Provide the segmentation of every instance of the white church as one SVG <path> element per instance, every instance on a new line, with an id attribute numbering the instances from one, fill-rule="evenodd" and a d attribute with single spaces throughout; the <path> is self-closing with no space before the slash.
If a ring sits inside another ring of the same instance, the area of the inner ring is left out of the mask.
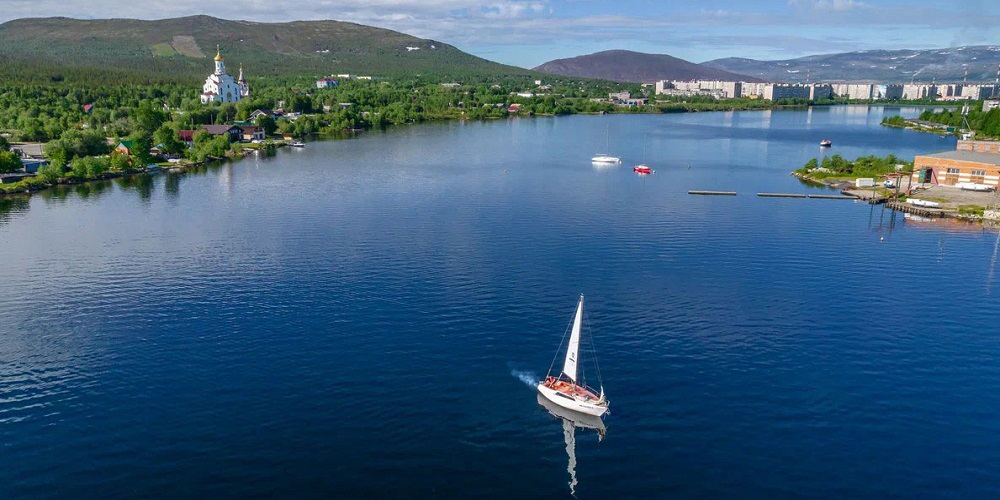
<path id="1" fill-rule="evenodd" d="M 221 49 L 217 47 L 217 54 L 215 57 L 215 72 L 206 79 L 201 96 L 201 104 L 207 104 L 216 102 L 225 103 L 234 103 L 245 97 L 249 96 L 249 87 L 243 76 L 242 64 L 241 66 L 238 79 L 233 80 L 233 77 L 226 72 L 224 61 L 221 55 Z"/>

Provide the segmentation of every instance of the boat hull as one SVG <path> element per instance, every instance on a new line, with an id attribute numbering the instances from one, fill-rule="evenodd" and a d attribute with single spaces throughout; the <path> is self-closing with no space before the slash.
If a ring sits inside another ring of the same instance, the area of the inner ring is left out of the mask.
<path id="1" fill-rule="evenodd" d="M 607 405 L 597 405 L 579 400 L 549 388 L 540 383 L 537 387 L 539 393 L 553 403 L 563 408 L 588 415 L 599 417 L 603 416 L 608 410 Z"/>
<path id="2" fill-rule="evenodd" d="M 619 164 L 622 162 L 619 158 L 607 156 L 596 156 L 592 158 L 592 163 L 607 164 Z"/>

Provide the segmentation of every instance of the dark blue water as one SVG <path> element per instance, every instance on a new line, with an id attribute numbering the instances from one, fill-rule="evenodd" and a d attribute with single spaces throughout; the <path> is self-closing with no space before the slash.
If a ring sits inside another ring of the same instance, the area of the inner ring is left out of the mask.
<path id="1" fill-rule="evenodd" d="M 0 203 L 0 497 L 225 495 L 561 497 L 571 493 L 562 423 L 538 405 L 534 391 L 515 375 L 543 376 L 580 294 L 584 292 L 611 407 L 604 441 L 586 429 L 576 429 L 576 494 L 581 497 L 744 496 L 997 496 L 1000 492 L 1000 308 L 996 273 L 998 233 L 954 223 L 926 224 L 848 201 L 759 199 L 756 191 L 813 192 L 787 174 L 820 152 L 816 143 L 830 137 L 840 155 L 913 154 L 954 148 L 953 139 L 879 127 L 881 108 L 841 107 L 803 111 L 549 118 L 400 128 L 193 172 L 51 192 Z M 594 169 L 589 162 L 610 123 L 613 152 L 626 158 L 622 168 Z M 630 166 L 642 159 L 644 136 L 655 175 L 637 178 Z M 736 190 L 736 198 L 688 196 L 688 189 Z"/>

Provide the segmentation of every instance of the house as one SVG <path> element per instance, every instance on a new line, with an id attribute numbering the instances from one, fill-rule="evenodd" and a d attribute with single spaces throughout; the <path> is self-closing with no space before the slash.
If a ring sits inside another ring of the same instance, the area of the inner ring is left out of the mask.
<path id="1" fill-rule="evenodd" d="M 119 142 L 114 149 L 115 152 L 129 156 L 132 156 L 135 145 L 133 141 L 129 140 L 125 140 Z"/>
<path id="2" fill-rule="evenodd" d="M 179 140 L 183 142 L 188 145 L 193 144 L 194 140 L 194 136 L 196 132 L 195 130 L 180 130 L 178 134 Z"/>
<path id="3" fill-rule="evenodd" d="M 278 114 L 270 109 L 266 108 L 259 108 L 252 112 L 248 117 L 247 121 L 253 123 L 257 121 L 260 117 L 265 116 L 272 118 L 272 119 L 277 118 Z"/>
<path id="4" fill-rule="evenodd" d="M 517 103 L 513 104 L 511 104 L 506 110 L 510 113 L 518 113 L 522 110 L 522 105 Z"/>
<path id="5" fill-rule="evenodd" d="M 618 101 L 618 104 L 622 106 L 644 106 L 648 104 L 648 98 L 629 98 L 622 100 Z"/>
<path id="6" fill-rule="evenodd" d="M 229 137 L 230 142 L 237 142 L 241 140 L 242 134 L 242 130 L 238 127 L 231 125 L 204 125 L 201 129 L 214 136 L 220 136 L 225 135 Z"/>
<path id="7" fill-rule="evenodd" d="M 37 173 L 40 167 L 47 166 L 49 162 L 43 159 L 27 158 L 22 158 L 21 160 L 25 173 Z"/>
<path id="8" fill-rule="evenodd" d="M 241 129 L 241 138 L 243 142 L 263 141 L 266 137 L 265 131 L 262 127 L 256 126 L 241 126 L 237 128 Z"/>
<path id="9" fill-rule="evenodd" d="M 321 78 L 316 81 L 316 87 L 319 89 L 330 88 L 334 88 L 339 85 L 337 81 L 333 79 L 329 78 Z"/>
<path id="10" fill-rule="evenodd" d="M 461 86 L 461 84 L 460 83 L 452 82 L 446 82 L 448 83 L 443 83 L 439 84 L 443 87 L 448 88 L 456 88 Z"/>

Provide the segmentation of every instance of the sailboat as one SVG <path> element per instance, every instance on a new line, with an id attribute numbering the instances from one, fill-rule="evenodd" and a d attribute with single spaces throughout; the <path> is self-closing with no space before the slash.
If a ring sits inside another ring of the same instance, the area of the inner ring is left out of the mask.
<path id="1" fill-rule="evenodd" d="M 552 369 L 551 365 L 545 380 L 539 383 L 537 387 L 540 394 L 557 405 L 570 410 L 599 417 L 604 415 L 608 410 L 609 404 L 604 393 L 603 384 L 601 383 L 599 393 L 586 385 L 578 375 L 578 366 L 584 306 L 584 298 L 581 294 L 573 321 L 570 337 L 561 373 L 557 376 L 552 376 Z M 598 369 L 598 378 L 600 384 L 600 374 Z"/>
<path id="2" fill-rule="evenodd" d="M 609 152 L 597 153 L 592 158 L 592 163 L 603 164 L 620 164 L 622 159 L 611 155 Z M 606 133 L 606 146 L 605 151 L 611 151 L 610 150 L 610 125 L 607 126 Z"/>
<path id="3" fill-rule="evenodd" d="M 643 158 L 643 162 L 633 167 L 633 172 L 640 174 L 650 174 L 654 172 L 652 168 L 646 164 L 646 147 L 647 139 L 648 135 L 644 135 L 644 143 Z"/>

